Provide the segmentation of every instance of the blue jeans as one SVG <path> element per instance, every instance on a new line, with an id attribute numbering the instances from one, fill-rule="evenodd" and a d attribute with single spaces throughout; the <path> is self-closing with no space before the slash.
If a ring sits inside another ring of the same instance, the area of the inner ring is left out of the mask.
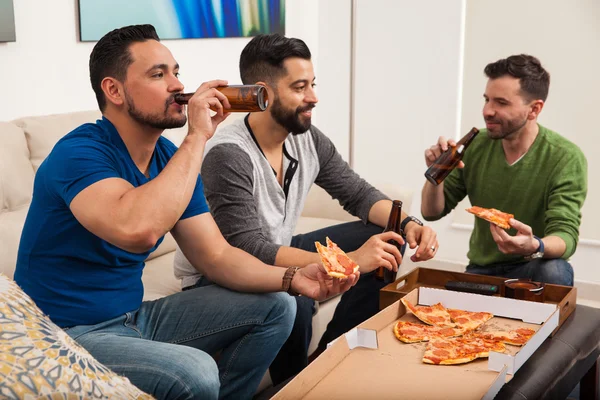
<path id="1" fill-rule="evenodd" d="M 75 326 L 65 331 L 99 361 L 118 374 L 126 376 L 135 386 L 159 399 L 250 399 L 254 394 L 262 377 L 290 333 L 296 315 L 296 303 L 287 293 L 250 294 L 235 292 L 216 285 L 212 285 L 179 293 L 157 300 L 143 303 L 139 309 L 105 322 L 91 326 Z M 221 351 L 217 362 L 210 356 Z"/>
<path id="2" fill-rule="evenodd" d="M 337 306 L 332 319 L 328 324 L 325 332 L 320 340 L 317 351 L 323 351 L 328 343 L 340 336 L 372 316 L 379 312 L 379 290 L 387 285 L 382 281 L 377 280 L 374 272 L 362 274 L 356 285 L 342 295 L 341 299 Z M 346 252 L 357 250 L 373 235 L 382 233 L 383 229 L 379 226 L 369 223 L 365 225 L 360 221 L 355 221 L 332 226 L 304 234 L 297 235 L 292 238 L 291 247 L 298 248 L 309 251 L 316 252 L 314 242 L 319 241 L 324 244 L 326 236 L 338 244 L 340 248 Z M 405 252 L 405 244 L 401 249 L 401 255 Z M 294 329 L 302 329 L 295 325 Z"/>
<path id="3" fill-rule="evenodd" d="M 482 266 L 471 264 L 466 267 L 466 272 L 470 273 L 495 276 L 499 276 L 509 278 L 527 278 L 533 281 L 560 285 L 573 286 L 573 281 L 574 273 L 571 265 L 566 261 L 562 259 L 535 259 L 530 261 L 513 264 L 498 264 L 487 266 Z"/>

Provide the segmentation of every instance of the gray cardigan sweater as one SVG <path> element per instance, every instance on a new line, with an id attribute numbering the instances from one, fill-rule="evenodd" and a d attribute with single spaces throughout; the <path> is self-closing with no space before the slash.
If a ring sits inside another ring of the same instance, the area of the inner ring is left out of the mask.
<path id="1" fill-rule="evenodd" d="M 313 183 L 322 187 L 351 214 L 357 216 L 366 224 L 370 209 L 374 203 L 387 197 L 369 184 L 351 169 L 336 150 L 332 142 L 314 126 L 302 134 L 288 136 L 283 145 L 283 170 L 285 174 L 282 187 L 278 182 L 275 173 L 263 153 L 251 130 L 246 118 L 224 128 L 207 143 L 201 173 L 211 213 L 224 236 L 230 244 L 251 254 L 268 264 L 273 264 L 280 246 L 289 246 L 299 217 L 303 209 L 306 197 Z M 202 274 L 187 261 L 178 247 L 175 259 L 175 277 L 182 279 L 182 288 L 195 284 Z"/>

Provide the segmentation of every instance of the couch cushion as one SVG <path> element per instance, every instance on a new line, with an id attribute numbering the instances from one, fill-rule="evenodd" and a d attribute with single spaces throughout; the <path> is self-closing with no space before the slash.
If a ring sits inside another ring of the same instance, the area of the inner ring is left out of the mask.
<path id="1" fill-rule="evenodd" d="M 23 130 L 15 125 L 10 123 L 0 122 L 0 173 L 0 271 L 12 278 L 16 263 L 16 255 L 25 217 L 31 200 L 34 172 L 29 159 L 29 151 Z"/>
<path id="2" fill-rule="evenodd" d="M 0 122 L 0 158 L 0 211 L 13 210 L 29 204 L 31 199 L 33 184 L 34 172 L 29 159 L 30 155 L 26 140 L 24 131 L 12 123 Z"/>
<path id="3" fill-rule="evenodd" d="M 19 209 L 12 211 L 0 210 L 0 272 L 12 278 L 16 267 L 16 262 L 19 243 L 24 223 L 28 210 L 28 205 L 24 205 Z"/>
<path id="4" fill-rule="evenodd" d="M 25 132 L 31 155 L 31 162 L 36 172 L 41 163 L 47 156 L 58 140 L 80 125 L 89 122 L 94 122 L 101 117 L 100 111 L 85 111 L 72 113 L 42 116 L 21 118 L 12 122 L 22 128 Z"/>
<path id="5" fill-rule="evenodd" d="M 147 261 L 144 269 L 142 278 L 144 289 L 143 301 L 148 301 L 155 300 L 181 291 L 181 281 L 175 278 L 173 270 L 173 265 L 175 252 L 171 251 L 163 255 Z"/>

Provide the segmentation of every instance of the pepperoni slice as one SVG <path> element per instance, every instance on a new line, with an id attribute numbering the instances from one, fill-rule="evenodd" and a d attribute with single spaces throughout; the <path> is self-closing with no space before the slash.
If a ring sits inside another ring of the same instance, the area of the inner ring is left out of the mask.
<path id="1" fill-rule="evenodd" d="M 436 349 L 432 351 L 433 354 L 439 357 L 446 357 L 450 356 L 450 352 L 446 350 L 440 349 Z"/>
<path id="2" fill-rule="evenodd" d="M 340 265 L 345 269 L 344 274 L 348 275 L 352 274 L 354 269 L 355 263 L 346 256 L 345 256 L 341 254 L 337 254 L 336 258 Z"/>
<path id="3" fill-rule="evenodd" d="M 451 344 L 446 342 L 440 341 L 435 341 L 431 343 L 432 346 L 438 348 L 442 349 L 447 348 L 451 348 L 452 346 Z"/>
<path id="4" fill-rule="evenodd" d="M 439 333 L 440 334 L 444 336 L 451 336 L 455 335 L 456 331 L 452 328 L 443 328 L 438 331 Z"/>
<path id="5" fill-rule="evenodd" d="M 516 330 L 516 332 L 517 334 L 527 336 L 532 335 L 536 332 L 534 330 L 527 328 L 520 328 Z"/>

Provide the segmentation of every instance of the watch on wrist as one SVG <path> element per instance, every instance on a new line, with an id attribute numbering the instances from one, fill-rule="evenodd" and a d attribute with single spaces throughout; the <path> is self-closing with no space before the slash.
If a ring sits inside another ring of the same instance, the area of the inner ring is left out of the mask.
<path id="1" fill-rule="evenodd" d="M 300 268 L 295 266 L 293 266 L 288 268 L 284 274 L 282 281 L 282 291 L 286 292 L 291 295 L 294 296 L 300 295 L 292 289 L 291 283 L 293 278 L 296 273 Z"/>
<path id="2" fill-rule="evenodd" d="M 411 221 L 416 223 L 421 226 L 423 226 L 423 222 L 421 221 L 417 218 L 413 216 L 407 216 L 401 223 L 400 229 L 404 232 L 405 230 L 406 225 Z"/>
<path id="3" fill-rule="evenodd" d="M 544 244 L 542 240 L 538 237 L 534 235 L 534 238 L 538 241 L 539 245 L 535 252 L 525 258 L 530 260 L 532 259 L 536 259 L 541 258 L 544 256 Z"/>

